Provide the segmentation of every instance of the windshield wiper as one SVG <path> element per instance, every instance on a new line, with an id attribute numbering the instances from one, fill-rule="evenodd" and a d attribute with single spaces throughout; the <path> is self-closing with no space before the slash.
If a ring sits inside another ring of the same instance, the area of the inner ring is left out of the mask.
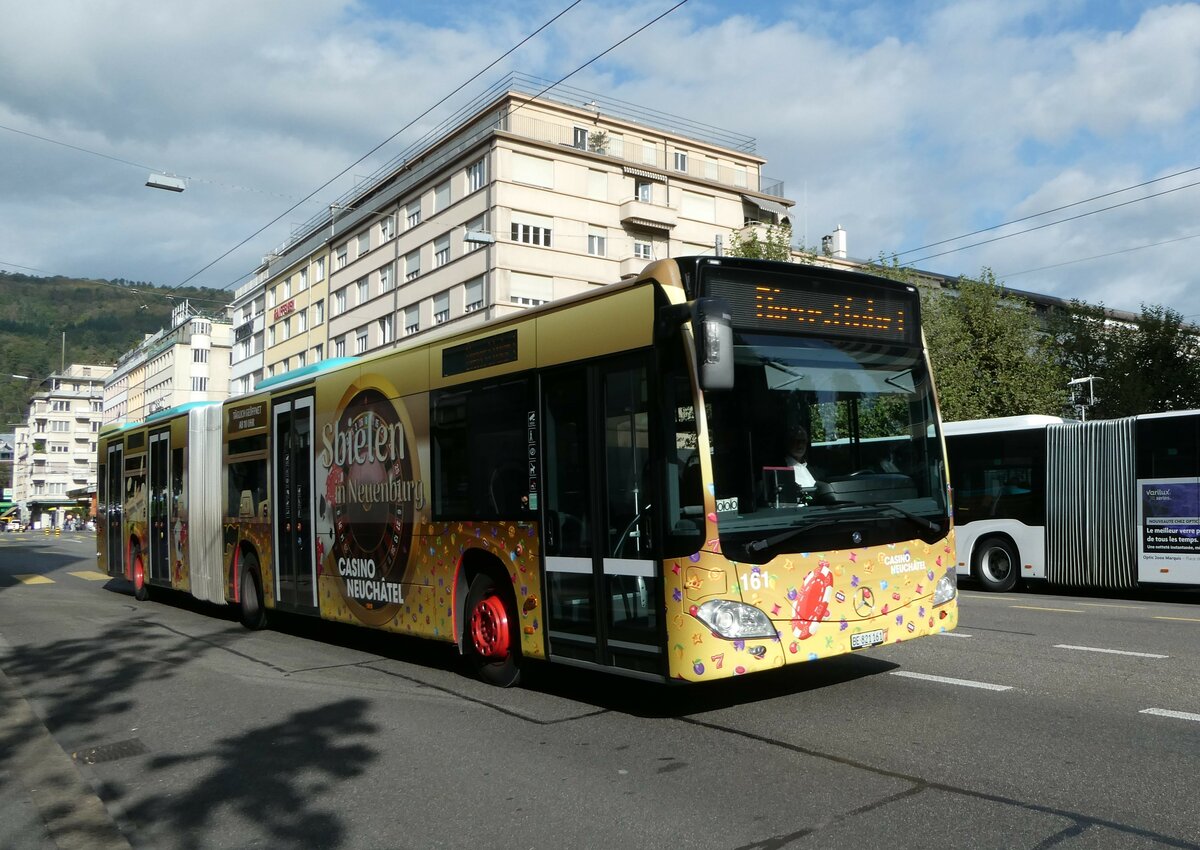
<path id="1" fill-rule="evenodd" d="M 828 506 L 842 509 L 852 507 L 874 508 L 892 511 L 896 514 L 931 532 L 941 533 L 941 525 L 932 521 L 927 518 L 911 512 L 893 503 L 883 502 L 855 502 L 853 503 L 844 503 Z"/>
<path id="2" fill-rule="evenodd" d="M 821 526 L 843 524 L 847 519 L 827 519 L 825 520 L 812 522 L 797 528 L 791 528 L 776 535 L 747 543 L 743 546 L 747 553 L 755 553 L 767 548 L 778 545 L 803 533 Z"/>

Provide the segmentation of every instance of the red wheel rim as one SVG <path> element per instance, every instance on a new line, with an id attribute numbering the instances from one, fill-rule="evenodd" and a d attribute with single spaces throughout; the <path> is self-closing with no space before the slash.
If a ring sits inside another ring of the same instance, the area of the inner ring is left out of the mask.
<path id="1" fill-rule="evenodd" d="M 135 588 L 140 589 L 144 586 L 145 580 L 143 563 L 140 558 L 135 561 L 133 571 Z"/>
<path id="2" fill-rule="evenodd" d="M 473 644 L 479 656 L 489 659 L 503 659 L 509 655 L 510 642 L 507 611 L 503 602 L 499 596 L 493 594 L 479 601 L 471 613 L 470 625 Z"/>

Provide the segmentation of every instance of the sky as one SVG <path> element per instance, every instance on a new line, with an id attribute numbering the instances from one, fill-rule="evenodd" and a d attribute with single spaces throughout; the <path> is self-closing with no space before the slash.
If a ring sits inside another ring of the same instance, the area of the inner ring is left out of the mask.
<path id="1" fill-rule="evenodd" d="M 753 137 L 767 178 L 784 181 L 784 195 L 794 201 L 794 241 L 812 246 L 841 225 L 853 258 L 892 257 L 930 272 L 975 276 L 987 267 L 1007 286 L 1129 311 L 1159 305 L 1200 321 L 1200 3 L 1062 0 L 732 2 L 728 0 L 579 0 L 498 0 L 437 3 L 372 0 L 211 0 L 195 3 L 136 0 L 0 0 L 0 269 L 12 272 L 236 288 L 292 231 L 505 76 L 517 71 L 577 88 Z M 149 169 L 187 178 L 182 194 L 144 187 Z M 488 66 L 552 19 L 556 19 L 498 64 Z"/>

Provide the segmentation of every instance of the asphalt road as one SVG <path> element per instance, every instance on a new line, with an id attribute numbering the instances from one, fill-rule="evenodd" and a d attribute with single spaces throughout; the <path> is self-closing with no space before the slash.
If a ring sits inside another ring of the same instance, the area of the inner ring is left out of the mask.
<path id="1" fill-rule="evenodd" d="M 106 847 L 557 848 L 776 848 L 901 847 L 1044 848 L 1200 848 L 1200 596 L 1143 595 L 1132 600 L 1049 591 L 991 595 L 965 589 L 958 632 L 768 675 L 695 688 L 663 688 L 569 670 L 542 670 L 526 687 L 499 691 L 467 677 L 450 648 L 301 620 L 286 620 L 270 631 L 246 633 L 226 611 L 178 597 L 138 604 L 125 584 L 94 574 L 92 534 L 0 534 L 0 848 Z"/>

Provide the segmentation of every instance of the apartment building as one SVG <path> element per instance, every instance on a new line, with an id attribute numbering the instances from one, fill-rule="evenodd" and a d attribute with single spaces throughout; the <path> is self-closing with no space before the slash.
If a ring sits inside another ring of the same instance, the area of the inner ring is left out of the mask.
<path id="1" fill-rule="evenodd" d="M 232 323 L 227 318 L 216 318 L 196 313 L 185 300 L 173 310 L 172 327 L 147 336 L 139 346 L 121 357 L 104 386 L 102 411 L 104 424 L 125 421 L 139 421 L 154 412 L 189 402 L 224 400 L 229 394 L 232 350 L 234 333 Z"/>
<path id="2" fill-rule="evenodd" d="M 21 507 L 21 517 L 24 521 L 61 527 L 68 512 L 87 509 L 90 503 L 87 493 L 94 490 L 96 482 L 96 439 L 103 417 L 104 382 L 114 370 L 111 366 L 72 364 L 68 369 L 45 378 L 32 395 L 26 424 L 16 429 L 13 465 L 13 502 Z"/>
<path id="3" fill-rule="evenodd" d="M 542 96 L 543 82 L 512 74 L 296 232 L 297 236 L 270 254 L 235 299 L 234 393 L 251 390 L 255 381 L 331 357 L 364 354 L 446 326 L 462 327 L 619 280 L 657 258 L 710 253 L 748 223 L 783 223 L 791 216 L 781 183 L 764 178 L 752 138 L 561 86 Z"/>

